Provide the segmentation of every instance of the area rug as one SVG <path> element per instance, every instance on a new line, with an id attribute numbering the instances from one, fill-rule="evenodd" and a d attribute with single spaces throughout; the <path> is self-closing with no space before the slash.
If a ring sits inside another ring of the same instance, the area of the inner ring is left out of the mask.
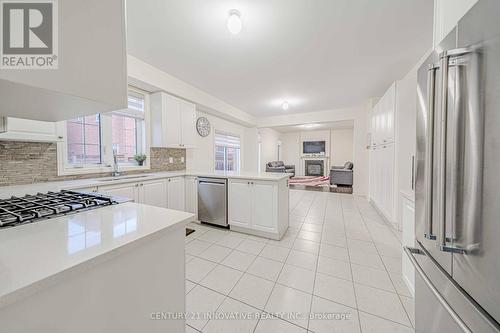
<path id="1" fill-rule="evenodd" d="M 290 179 L 289 182 L 290 185 L 294 185 L 313 186 L 329 186 L 330 184 L 330 177 L 326 176 L 324 177 L 295 177 Z"/>
<path id="2" fill-rule="evenodd" d="M 324 177 L 296 177 L 289 179 L 290 188 L 295 189 L 307 190 L 316 191 L 331 192 L 338 193 L 353 194 L 353 189 L 349 186 L 342 186 L 330 185 L 330 177 L 326 176 Z"/>

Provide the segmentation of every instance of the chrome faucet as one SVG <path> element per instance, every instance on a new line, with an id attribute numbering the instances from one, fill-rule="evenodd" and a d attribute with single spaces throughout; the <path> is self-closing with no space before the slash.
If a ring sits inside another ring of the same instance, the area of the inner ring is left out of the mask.
<path id="1" fill-rule="evenodd" d="M 113 170 L 112 175 L 113 177 L 117 177 L 121 175 L 121 172 L 119 172 L 118 163 L 117 151 L 116 148 L 113 148 Z"/>

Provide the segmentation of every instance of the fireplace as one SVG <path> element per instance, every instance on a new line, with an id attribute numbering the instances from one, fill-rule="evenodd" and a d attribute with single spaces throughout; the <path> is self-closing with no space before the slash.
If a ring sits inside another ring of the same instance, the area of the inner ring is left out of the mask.
<path id="1" fill-rule="evenodd" d="M 305 175 L 308 176 L 324 176 L 324 169 L 325 161 L 323 160 L 305 160 Z"/>

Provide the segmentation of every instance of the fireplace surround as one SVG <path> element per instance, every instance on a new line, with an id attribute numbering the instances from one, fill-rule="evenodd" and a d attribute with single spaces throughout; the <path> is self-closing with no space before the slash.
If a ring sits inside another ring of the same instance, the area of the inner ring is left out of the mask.
<path id="1" fill-rule="evenodd" d="M 324 176 L 325 166 L 325 160 L 322 160 L 316 159 L 314 160 L 305 160 L 305 176 Z"/>

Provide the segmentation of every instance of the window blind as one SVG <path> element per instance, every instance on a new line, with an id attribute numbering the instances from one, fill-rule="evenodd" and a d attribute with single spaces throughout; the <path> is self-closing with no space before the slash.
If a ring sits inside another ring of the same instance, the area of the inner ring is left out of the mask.
<path id="1" fill-rule="evenodd" d="M 236 148 L 240 149 L 240 137 L 238 136 L 226 133 L 216 132 L 215 135 L 215 144 L 216 146 L 220 146 Z"/>

